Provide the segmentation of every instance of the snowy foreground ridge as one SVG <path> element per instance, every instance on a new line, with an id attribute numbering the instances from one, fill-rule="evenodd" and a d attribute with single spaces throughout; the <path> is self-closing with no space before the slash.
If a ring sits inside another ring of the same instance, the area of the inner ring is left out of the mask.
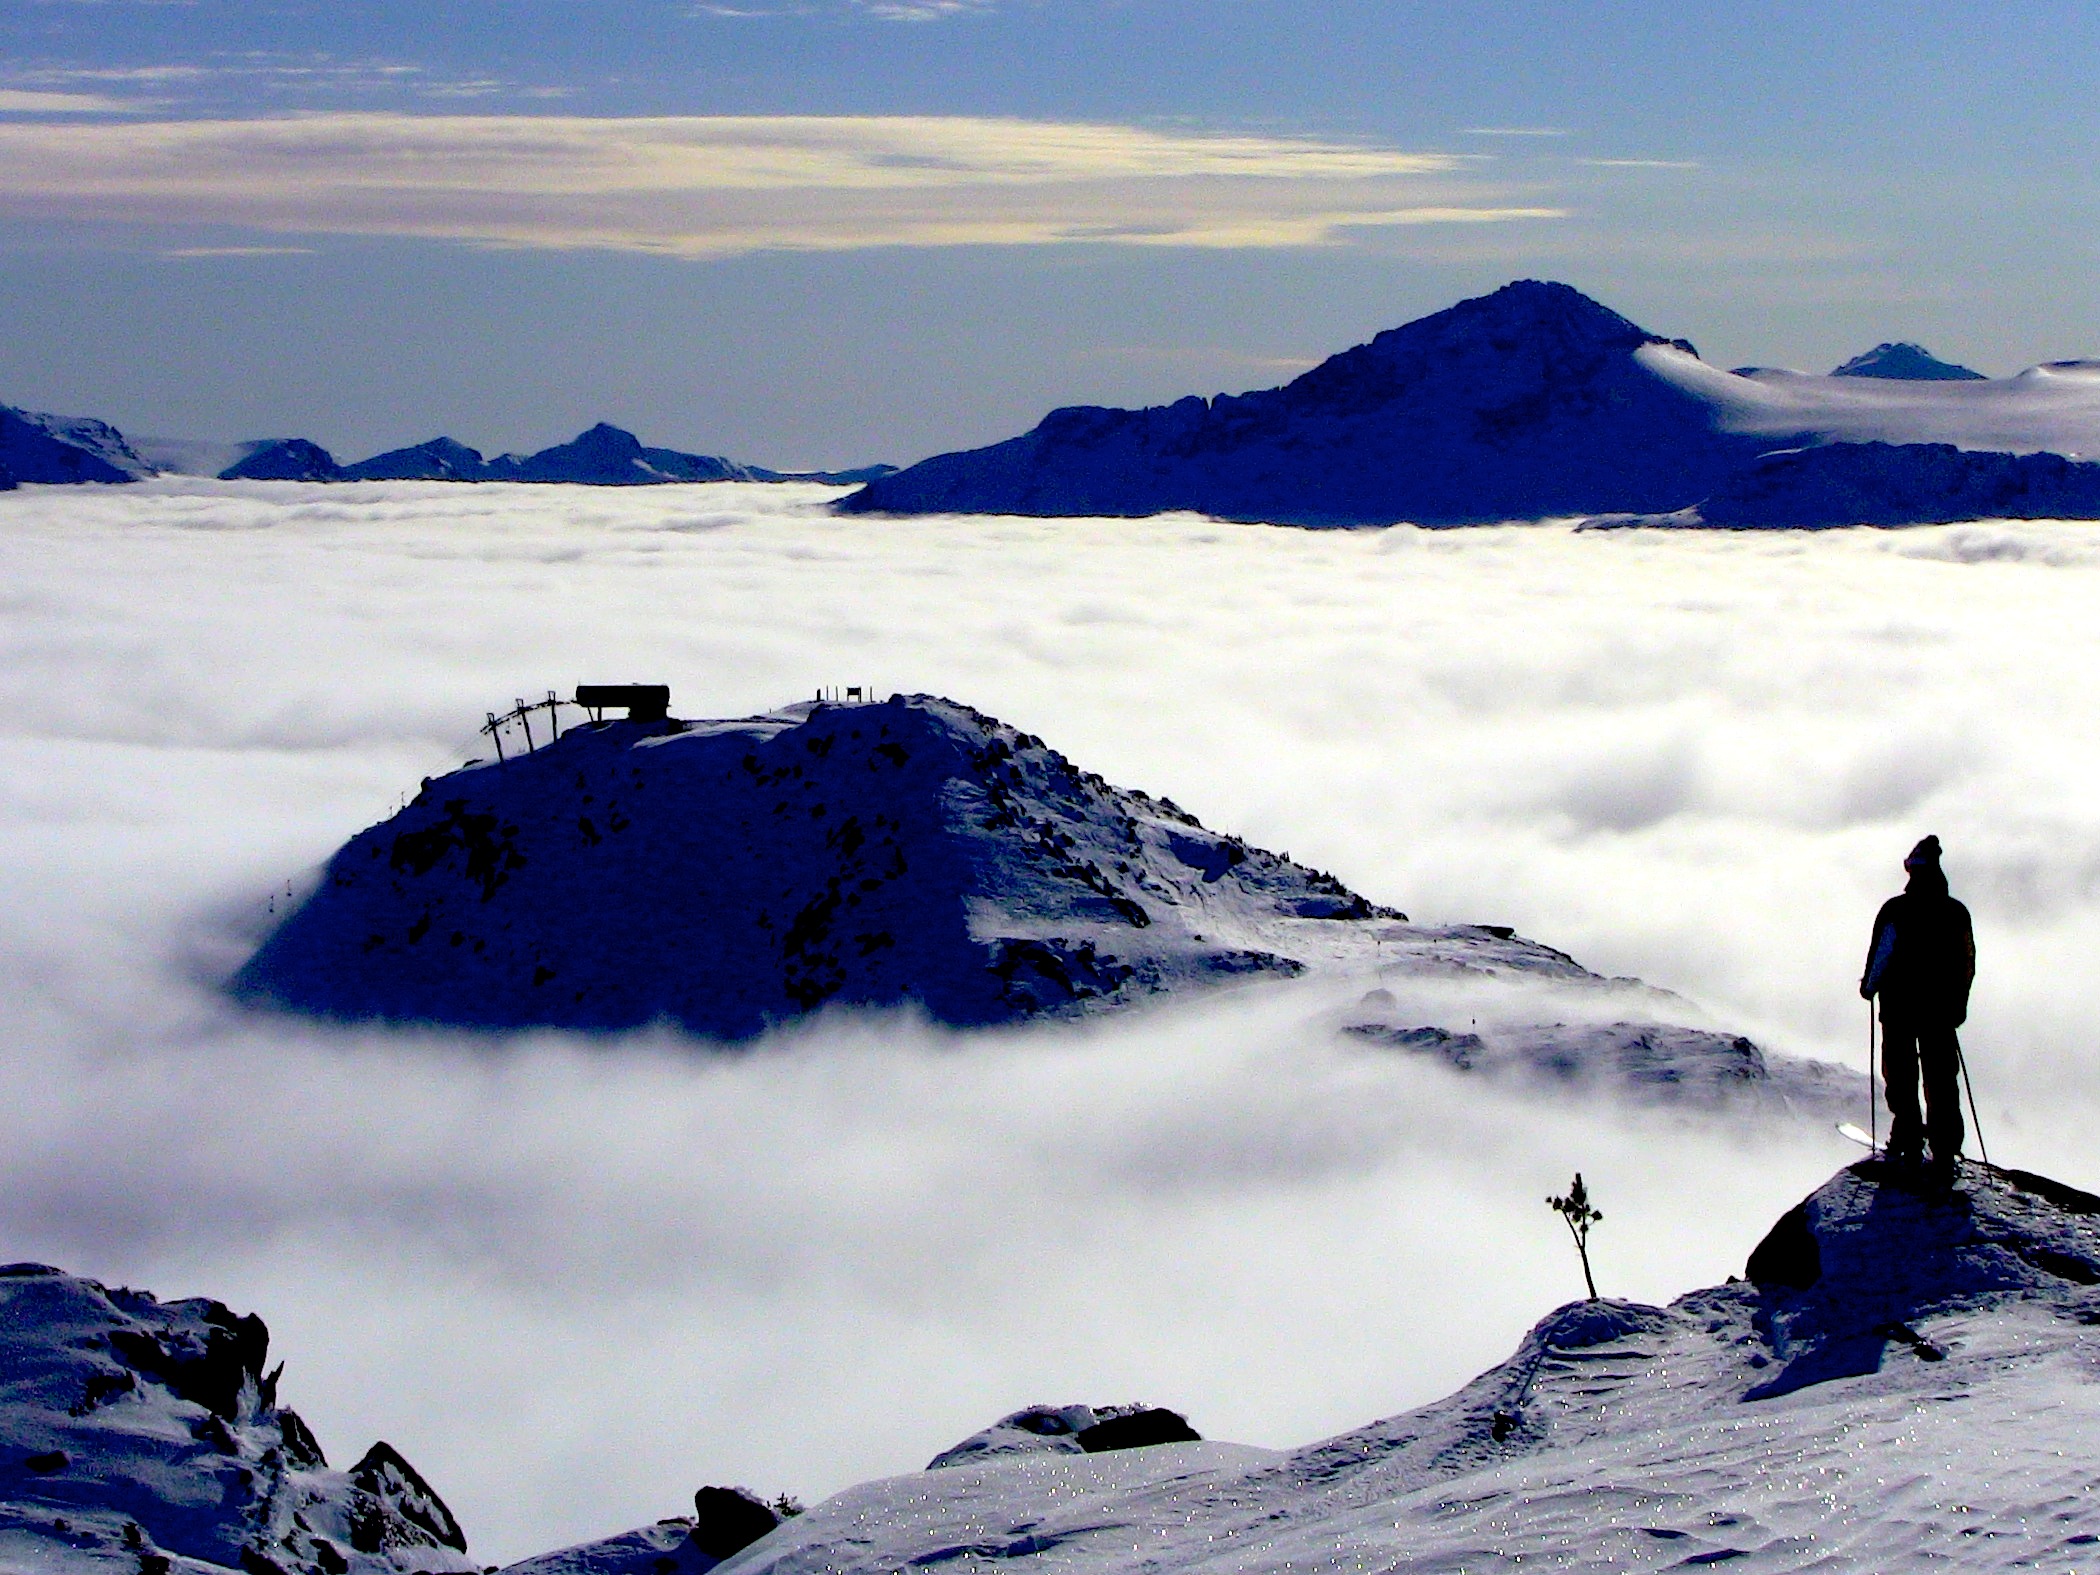
<path id="1" fill-rule="evenodd" d="M 1954 1193 L 1922 1193 L 1871 1158 L 1839 1173 L 1775 1224 L 1739 1279 L 1654 1307 L 1610 1300 L 1566 1305 L 1536 1325 L 1511 1358 L 1443 1401 L 1295 1450 L 1119 1438 L 1093 1453 L 1086 1431 L 1117 1425 L 1085 1407 L 1033 1407 L 944 1452 L 924 1470 L 847 1489 L 720 1560 L 702 1546 L 721 1526 L 680 1517 L 511 1566 L 516 1575 L 894 1575 L 923 1570 L 1002 1568 L 1072 1572 L 1686 1570 L 1724 1563 L 1747 1571 L 2094 1570 L 2100 1550 L 2100 1199 L 2037 1176 L 1967 1165 Z M 476 1568 L 444 1503 L 383 1443 L 347 1472 L 329 1470 L 307 1429 L 277 1404 L 260 1321 L 201 1300 L 165 1304 L 31 1264 L 0 1270 L 0 1569 L 58 1575 L 391 1575 Z"/>
<path id="2" fill-rule="evenodd" d="M 868 1483 L 835 1496 L 722 1566 L 724 1575 L 895 1575 L 908 1570 L 987 1567 L 1072 1572 L 1683 1570 L 1718 1564 L 1747 1571 L 2095 1570 L 2100 1552 L 2100 1199 L 2033 1176 L 1968 1167 L 1956 1193 L 1921 1196 L 1870 1159 L 1840 1173 L 1781 1220 L 1749 1260 L 1748 1279 L 1694 1292 L 1665 1308 L 1611 1301 L 1569 1304 L 1539 1323 L 1512 1358 L 1443 1401 L 1304 1448 L 1279 1452 L 1206 1442 L 1095 1456 L 1043 1451 Z M 595 1568 L 581 1558 L 542 1566 L 547 1575 Z"/>

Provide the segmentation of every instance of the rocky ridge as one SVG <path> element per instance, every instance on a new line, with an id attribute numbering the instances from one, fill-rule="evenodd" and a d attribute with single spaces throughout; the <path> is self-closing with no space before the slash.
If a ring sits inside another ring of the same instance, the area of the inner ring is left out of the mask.
<path id="1" fill-rule="evenodd" d="M 269 1334 L 261 1319 L 203 1298 L 163 1303 L 142 1292 L 105 1286 L 37 1263 L 0 1267 L 0 1569 L 158 1575 L 418 1575 L 479 1570 L 443 1501 L 390 1445 L 376 1442 L 349 1470 L 333 1469 L 298 1413 L 277 1404 L 282 1365 L 266 1371 Z"/>

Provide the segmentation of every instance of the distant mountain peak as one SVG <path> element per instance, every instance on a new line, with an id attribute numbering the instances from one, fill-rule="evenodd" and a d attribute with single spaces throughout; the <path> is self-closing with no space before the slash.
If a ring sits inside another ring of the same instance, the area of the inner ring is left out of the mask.
<path id="1" fill-rule="evenodd" d="M 1966 381 L 1985 380 L 1985 375 L 1968 368 L 1938 359 L 1918 344 L 1907 342 L 1884 342 L 1835 368 L 1831 375 L 1839 377 L 1863 377 L 1909 381 Z"/>

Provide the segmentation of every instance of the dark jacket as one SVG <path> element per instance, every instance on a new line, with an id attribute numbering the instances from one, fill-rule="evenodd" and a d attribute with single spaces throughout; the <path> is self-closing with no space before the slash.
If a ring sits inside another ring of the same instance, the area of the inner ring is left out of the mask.
<path id="1" fill-rule="evenodd" d="M 1965 1019 L 1976 966 L 1972 922 L 1967 908 L 1949 894 L 1944 878 L 1935 868 L 1915 871 L 1905 891 L 1884 904 L 1877 915 L 1861 987 L 1863 996 L 1880 995 L 1883 1021 L 1960 1025 Z"/>

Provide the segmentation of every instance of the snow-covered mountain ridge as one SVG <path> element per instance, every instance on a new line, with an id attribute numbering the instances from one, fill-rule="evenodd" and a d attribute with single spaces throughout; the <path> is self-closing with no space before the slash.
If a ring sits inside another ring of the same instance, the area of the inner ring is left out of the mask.
<path id="1" fill-rule="evenodd" d="M 985 448 L 937 456 L 873 483 L 838 504 L 841 512 L 1138 516 L 1183 509 L 1223 518 L 1304 525 L 1457 524 L 1591 514 L 1662 515 L 1694 507 L 1770 450 L 1831 443 L 1935 444 L 2006 453 L 2100 454 L 2100 381 L 2086 362 L 2057 363 L 2002 380 L 1947 375 L 1958 370 L 1883 346 L 1828 376 L 1756 369 L 1744 375 L 1707 365 L 1688 342 L 1651 333 L 1564 284 L 1524 280 L 1374 337 L 1279 388 L 1130 411 L 1077 406 L 1052 412 L 1032 432 Z"/>
<path id="2" fill-rule="evenodd" d="M 872 1482 L 834 1496 L 722 1566 L 731 1575 L 883 1575 L 952 1563 L 1106 1572 L 1661 1570 L 1721 1564 L 1758 1571 L 2093 1569 L 2100 1550 L 2100 1199 L 2024 1173 L 1965 1167 L 1960 1191 L 1922 1194 L 1872 1159 L 1841 1172 L 1783 1218 L 1751 1257 L 1746 1279 L 1690 1293 L 1666 1308 L 1611 1301 L 1570 1303 L 1539 1323 L 1511 1359 L 1442 1401 L 1297 1450 L 1196 1442 L 1096 1457 L 1046 1449 Z"/>

